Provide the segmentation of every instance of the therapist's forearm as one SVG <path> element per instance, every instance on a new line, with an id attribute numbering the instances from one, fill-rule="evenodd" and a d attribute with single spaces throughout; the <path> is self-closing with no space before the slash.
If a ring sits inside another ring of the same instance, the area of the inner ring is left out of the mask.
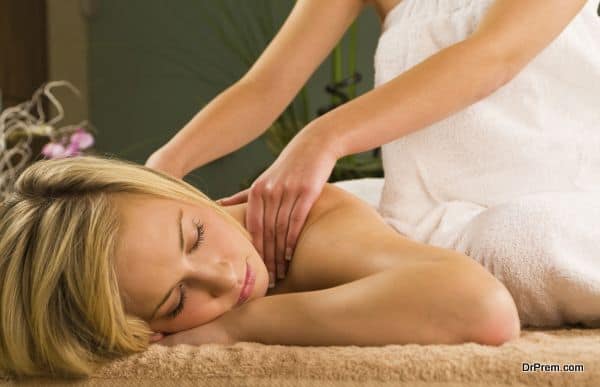
<path id="1" fill-rule="evenodd" d="M 323 141 L 324 138 L 336 143 L 338 158 L 372 149 L 439 121 L 486 97 L 510 80 L 509 67 L 506 62 L 491 55 L 486 55 L 480 44 L 466 40 L 442 50 L 386 83 L 341 106 L 312 122 L 307 128 Z"/>
<path id="2" fill-rule="evenodd" d="M 281 98 L 274 100 L 269 92 L 263 87 L 251 82 L 237 82 L 217 96 L 201 110 L 168 142 L 159 151 L 166 155 L 171 165 L 183 176 L 198 167 L 217 159 L 238 149 L 259 137 L 274 121 L 278 115 L 285 107 L 285 101 Z"/>

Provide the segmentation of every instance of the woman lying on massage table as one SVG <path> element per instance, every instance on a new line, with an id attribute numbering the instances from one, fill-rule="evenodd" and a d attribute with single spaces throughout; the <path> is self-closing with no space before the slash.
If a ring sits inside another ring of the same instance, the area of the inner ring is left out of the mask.
<path id="1" fill-rule="evenodd" d="M 372 346 L 409 343 L 456 343 L 471 342 L 497 346 L 520 335 L 520 326 L 516 307 L 507 289 L 473 259 L 454 251 L 414 242 L 393 231 L 367 203 L 328 183 L 312 209 L 301 233 L 286 277 L 273 288 L 268 288 L 268 272 L 244 225 L 246 203 L 222 208 L 183 180 L 131 162 L 92 156 L 40 161 L 25 170 L 18 180 L 12 196 L 0 206 L 0 367 L 16 375 L 90 375 L 94 364 L 144 350 L 153 340 L 166 345 L 216 343 L 227 344 L 242 341 L 289 345 L 349 345 Z"/>

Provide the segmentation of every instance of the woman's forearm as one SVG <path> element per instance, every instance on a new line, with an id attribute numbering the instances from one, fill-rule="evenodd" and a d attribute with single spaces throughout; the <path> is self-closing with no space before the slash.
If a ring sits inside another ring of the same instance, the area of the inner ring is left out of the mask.
<path id="1" fill-rule="evenodd" d="M 238 341 L 250 341 L 268 344 L 297 345 L 375 345 L 410 343 L 456 343 L 481 339 L 483 327 L 490 321 L 498 320 L 505 309 L 501 298 L 492 297 L 493 302 L 489 302 L 489 294 L 494 295 L 502 287 L 491 276 L 485 281 L 475 279 L 465 265 L 476 264 L 465 260 L 449 259 L 445 260 L 428 260 L 421 263 L 382 272 L 342 285 L 322 290 L 275 295 L 254 300 L 230 312 L 237 331 L 234 335 Z"/>
<path id="2" fill-rule="evenodd" d="M 196 168 L 234 151 L 249 143 L 261 135 L 270 126 L 285 107 L 285 101 L 281 98 L 271 98 L 270 93 L 264 88 L 252 82 L 237 82 L 217 96 L 193 117 L 172 139 L 159 150 L 182 177 Z"/>
<path id="3" fill-rule="evenodd" d="M 482 42 L 465 40 L 442 50 L 386 83 L 335 109 L 311 123 L 308 128 L 320 142 L 326 140 L 336 143 L 340 152 L 339 157 L 366 151 L 392 141 L 447 117 L 486 97 L 510 79 L 510 68 L 504 60 L 492 54 L 488 54 Z"/>

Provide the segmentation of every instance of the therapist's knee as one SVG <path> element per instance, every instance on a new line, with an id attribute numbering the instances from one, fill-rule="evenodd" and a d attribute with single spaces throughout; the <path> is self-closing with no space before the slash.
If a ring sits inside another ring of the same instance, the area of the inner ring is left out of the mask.
<path id="1" fill-rule="evenodd" d="M 570 269 L 564 264 L 577 261 L 570 251 L 563 250 L 571 243 L 562 243 L 559 239 L 568 238 L 569 231 L 565 230 L 565 215 L 552 204 L 552 200 L 558 199 L 558 195 L 532 195 L 495 206 L 483 212 L 471 221 L 460 237 L 458 249 L 480 264 L 497 278 L 510 292 L 519 311 L 521 320 L 528 325 L 539 321 L 558 321 L 560 316 L 553 312 L 556 300 L 562 297 L 560 293 L 567 291 L 572 285 L 567 286 L 563 284 L 562 290 L 555 284 L 556 272 L 563 272 Z M 570 258 L 565 260 L 565 254 L 570 254 Z M 542 288 L 536 285 L 541 283 L 546 285 Z"/>
<path id="2" fill-rule="evenodd" d="M 461 236 L 459 243 L 462 251 L 476 260 L 496 274 L 501 275 L 506 270 L 514 270 L 513 264 L 522 264 L 527 263 L 530 265 L 523 265 L 519 270 L 538 270 L 534 262 L 541 257 L 551 257 L 553 247 L 553 239 L 564 227 L 564 221 L 559 213 L 554 212 L 547 202 L 530 198 L 524 198 L 495 206 L 481 213 L 469 224 Z"/>

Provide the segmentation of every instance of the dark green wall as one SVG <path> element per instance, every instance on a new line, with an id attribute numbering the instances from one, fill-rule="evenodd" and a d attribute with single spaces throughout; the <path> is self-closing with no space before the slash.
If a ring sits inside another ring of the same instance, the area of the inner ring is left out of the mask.
<path id="1" fill-rule="evenodd" d="M 89 24 L 89 79 L 91 120 L 98 132 L 96 149 L 100 152 L 108 153 L 143 164 L 152 152 L 170 139 L 193 115 L 222 90 L 241 76 L 247 70 L 221 42 L 213 27 L 206 22 L 207 8 L 214 8 L 216 0 L 179 0 L 175 1 L 147 0 L 103 0 Z M 239 191 L 241 181 L 255 176 L 274 160 L 262 137 L 239 150 L 192 172 L 185 179 L 213 198 L 219 198 Z M 358 89 L 359 94 L 371 89 L 373 84 L 373 55 L 380 30 L 379 22 L 374 11 L 368 8 L 358 20 L 359 35 L 357 68 L 364 78 Z M 328 59 L 308 82 L 309 94 L 313 116 L 319 106 L 328 105 L 329 99 L 323 90 L 330 77 L 330 63 Z M 274 26 L 279 27 L 295 3 L 290 0 L 272 0 Z M 252 17 L 245 6 L 235 10 L 243 20 Z M 244 0 L 246 5 L 261 5 L 264 0 Z"/>

